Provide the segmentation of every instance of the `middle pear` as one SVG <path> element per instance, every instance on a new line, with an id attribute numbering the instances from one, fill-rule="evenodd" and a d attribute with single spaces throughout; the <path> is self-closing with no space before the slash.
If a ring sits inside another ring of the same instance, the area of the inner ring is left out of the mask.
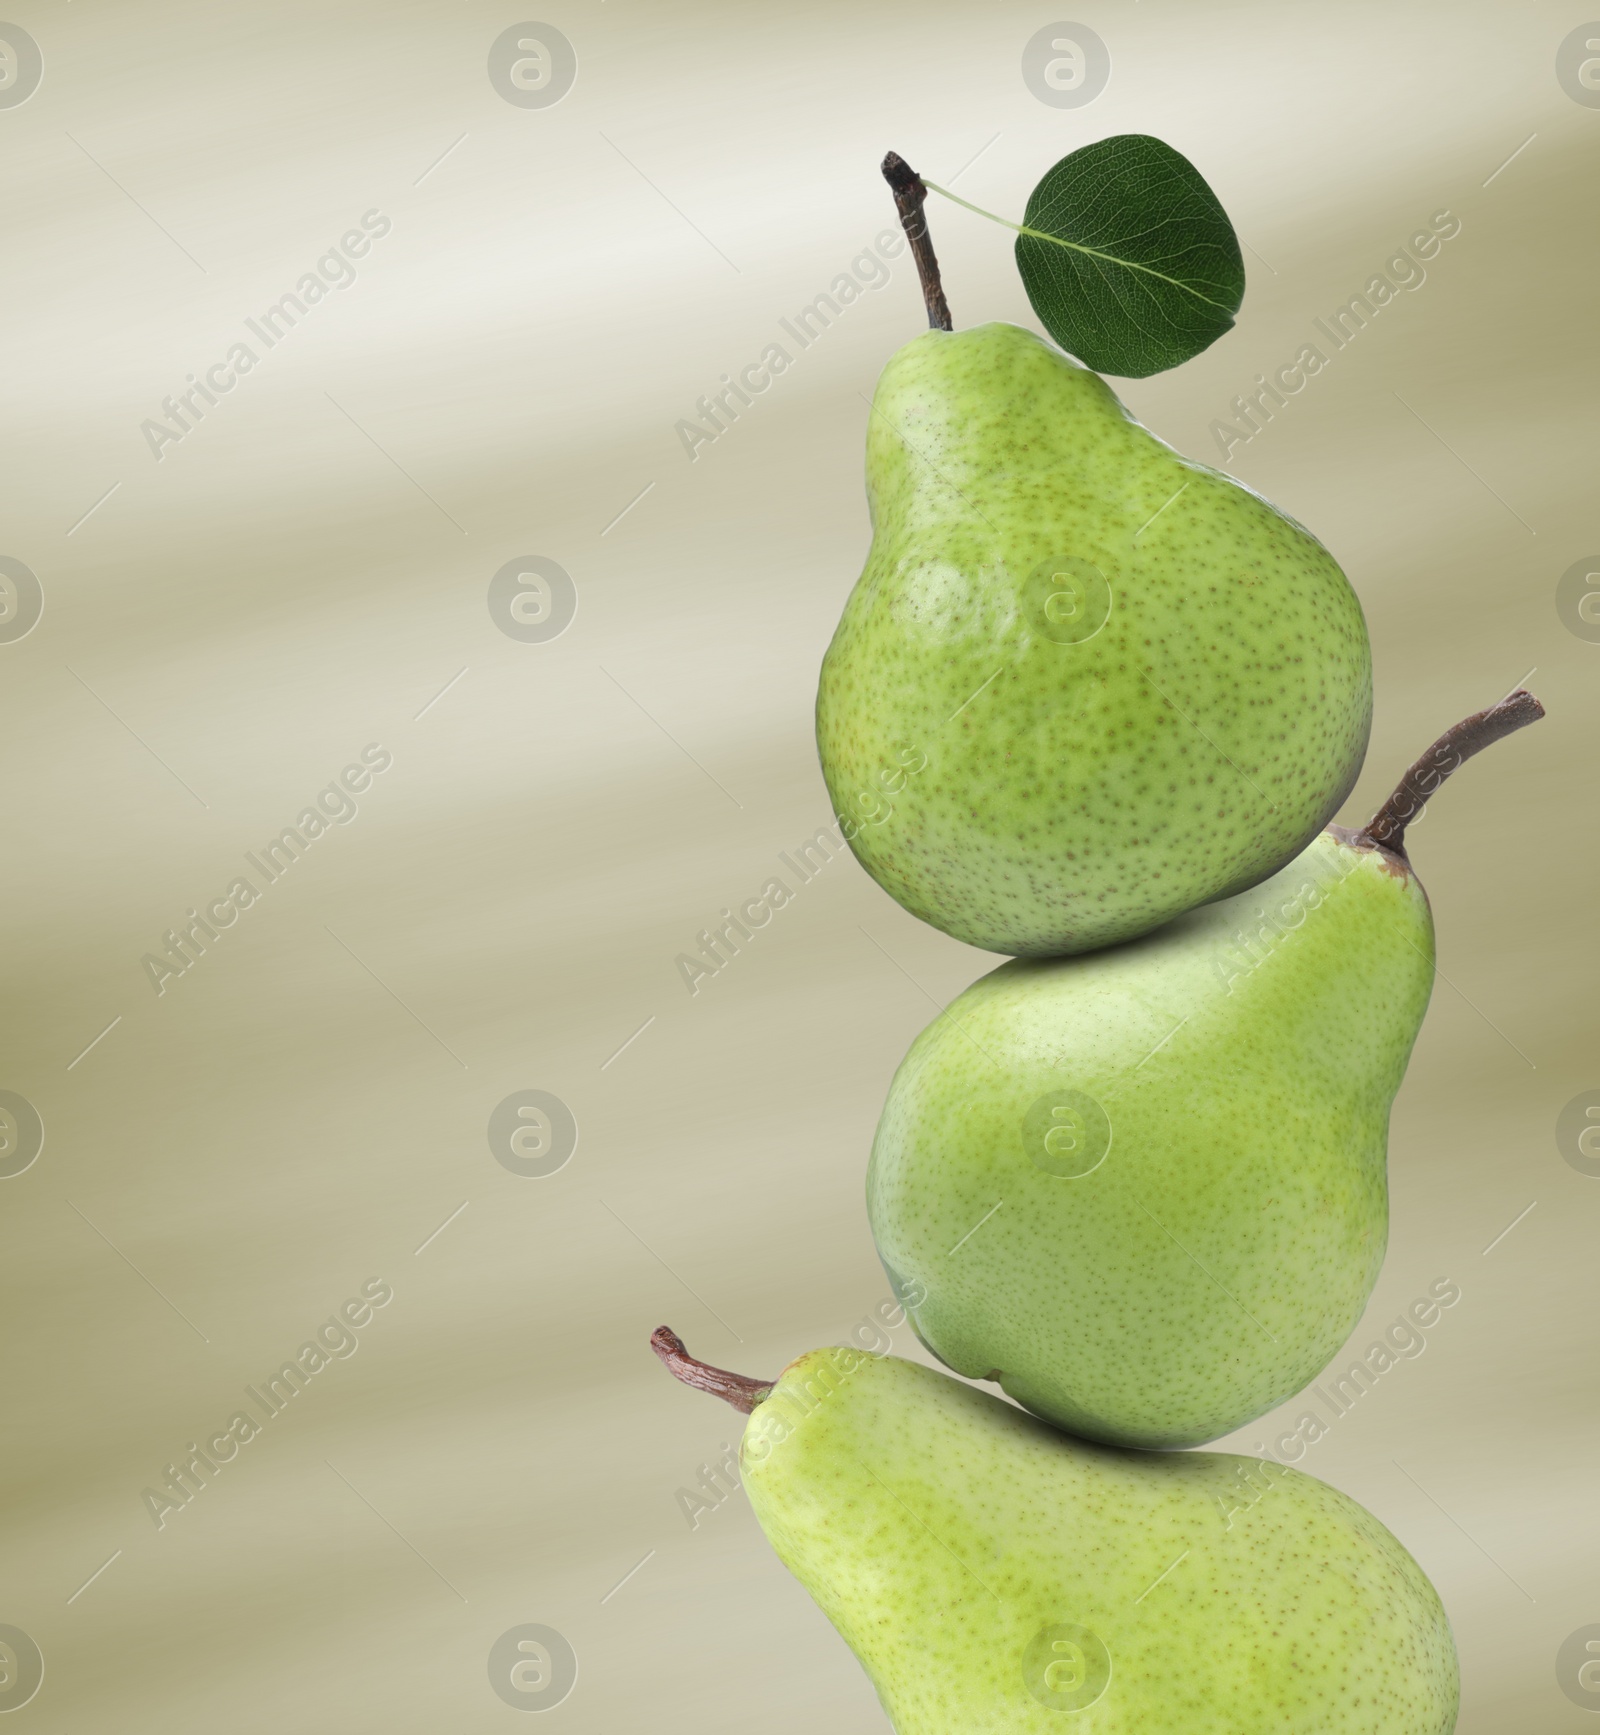
<path id="1" fill-rule="evenodd" d="M 1317 1375 L 1357 1323 L 1381 1265 L 1387 1238 L 1386 1140 L 1389 1112 L 1430 995 L 1434 943 L 1426 896 L 1401 854 L 1334 827 L 1260 888 L 1199 911 L 1136 943 L 1080 958 L 1006 964 L 972 986 L 919 1036 L 894 1078 L 874 1143 L 867 1192 L 872 1229 L 884 1264 L 925 1344 L 958 1374 L 998 1380 L 1016 1401 L 1079 1436 L 1144 1448 L 1186 1447 L 1218 1438 L 1293 1395 Z"/>

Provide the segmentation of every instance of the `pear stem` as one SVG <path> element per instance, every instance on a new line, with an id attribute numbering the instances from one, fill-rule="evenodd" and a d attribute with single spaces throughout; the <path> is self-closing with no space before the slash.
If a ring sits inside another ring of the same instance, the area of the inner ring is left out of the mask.
<path id="1" fill-rule="evenodd" d="M 1520 688 L 1493 706 L 1465 719 L 1446 732 L 1408 769 L 1397 788 L 1359 835 L 1403 857 L 1405 829 L 1445 779 L 1466 760 L 1493 743 L 1544 716 L 1543 706 L 1530 692 Z"/>
<path id="2" fill-rule="evenodd" d="M 670 1328 L 663 1326 L 656 1329 L 650 1340 L 652 1348 L 671 1374 L 682 1383 L 721 1398 L 743 1413 L 750 1414 L 772 1391 L 774 1383 L 760 1381 L 710 1366 L 690 1356 L 682 1340 Z"/>
<path id="3" fill-rule="evenodd" d="M 910 244 L 921 282 L 930 328 L 953 331 L 953 321 L 942 286 L 939 268 L 929 234 L 924 209 L 926 189 L 921 179 L 897 153 L 890 151 L 881 166 L 884 177 L 893 191 L 898 215 Z"/>

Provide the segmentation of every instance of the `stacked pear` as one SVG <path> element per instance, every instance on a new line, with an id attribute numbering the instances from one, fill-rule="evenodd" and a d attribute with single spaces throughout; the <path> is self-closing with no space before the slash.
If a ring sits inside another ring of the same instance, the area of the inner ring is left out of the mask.
<path id="1" fill-rule="evenodd" d="M 810 1352 L 768 1385 L 703 1366 L 663 1327 L 651 1341 L 669 1370 L 750 1412 L 739 1455 L 744 1486 L 768 1540 L 860 1658 L 898 1735 L 1056 1735 L 1067 1726 L 1106 1735 L 1373 1735 L 1448 1735 L 1456 1719 L 1459 1677 L 1450 1629 L 1433 1587 L 1401 1545 L 1370 1512 L 1326 1485 L 1295 1470 L 1219 1453 L 1147 1454 L 1090 1445 L 1057 1432 L 987 1394 L 919 1365 L 844 1349 Z"/>
<path id="2" fill-rule="evenodd" d="M 925 1346 L 961 1376 L 997 1382 L 1032 1415 L 933 1369 L 849 1350 L 813 1351 L 766 1383 L 705 1366 L 664 1326 L 651 1342 L 670 1372 L 749 1414 L 739 1459 L 752 1507 L 774 1547 L 858 1655 L 899 1735 L 1040 1735 L 1070 1726 L 1100 1735 L 1450 1735 L 1459 1703 L 1456 1655 L 1438 1595 L 1393 1535 L 1351 1499 L 1280 1464 L 1188 1450 L 1257 1418 L 1313 1380 L 1359 1320 L 1386 1251 L 1388 1117 L 1428 1003 L 1434 970 L 1432 915 L 1405 851 L 1405 826 L 1442 779 L 1479 748 L 1543 713 L 1522 691 L 1443 736 L 1362 831 L 1327 826 L 1360 772 L 1371 718 L 1370 654 L 1360 607 L 1334 559 L 1308 532 L 1231 478 L 1182 458 L 1133 420 L 1097 375 L 1016 326 L 920 335 L 886 367 L 872 405 L 866 453 L 873 545 L 824 661 L 817 701 L 818 751 L 840 826 L 866 870 L 911 912 L 962 941 L 1012 956 L 923 1031 L 895 1076 L 872 1149 L 867 1206 L 881 1258 Z M 894 156 L 886 162 L 935 326 L 949 325 L 914 174 Z"/>
<path id="3" fill-rule="evenodd" d="M 1536 700 L 1523 691 L 1456 727 L 1422 758 L 1364 832 L 1332 828 L 1263 886 L 1186 916 L 1141 941 L 1084 957 L 1006 964 L 967 990 L 917 1040 L 895 1076 L 872 1149 L 867 1205 L 881 1259 L 903 1292 L 925 1296 L 912 1317 L 924 1344 L 960 1374 L 999 1381 L 1022 1405 L 1076 1433 L 1124 1445 L 1173 1448 L 1213 1440 L 1264 1413 L 1312 1381 L 1356 1325 L 1378 1274 L 1387 1240 L 1386 1142 L 1389 1114 L 1430 996 L 1435 952 L 1429 902 L 1404 852 L 1405 823 L 1425 796 L 1467 754 L 1543 714 Z"/>
<path id="4" fill-rule="evenodd" d="M 1370 652 L 1359 603 L 1334 559 L 1310 533 L 1232 478 L 1183 458 L 1130 417 L 1103 379 L 1032 334 L 1004 323 L 958 332 L 931 329 L 900 349 L 879 379 L 866 436 L 872 547 L 823 664 L 816 711 L 821 766 L 842 828 L 865 869 L 912 913 L 969 944 L 1021 957 L 1076 953 L 1134 937 L 1208 901 L 1242 891 L 1275 872 L 1313 840 L 1354 784 L 1367 743 L 1371 710 Z"/>

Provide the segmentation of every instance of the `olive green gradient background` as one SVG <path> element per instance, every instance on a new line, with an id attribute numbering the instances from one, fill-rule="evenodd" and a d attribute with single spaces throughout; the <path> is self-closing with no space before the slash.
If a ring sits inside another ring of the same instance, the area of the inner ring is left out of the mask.
<path id="1" fill-rule="evenodd" d="M 1109 88 L 1081 110 L 1045 107 L 1020 78 L 1023 43 L 1061 14 L 1031 6 L 561 3 L 543 13 L 577 48 L 576 88 L 544 111 L 503 102 L 484 72 L 489 42 L 528 14 L 496 4 L 16 4 L 4 12 L 42 45 L 44 85 L 1 119 L 3 554 L 30 564 L 46 593 L 41 624 L 0 651 L 3 1086 L 44 1115 L 43 1156 L 0 1188 L 5 1323 L 0 1616 L 43 1646 L 46 1680 L 16 1730 L 493 1731 L 530 1726 L 488 1688 L 489 1647 L 519 1622 L 560 1629 L 581 1669 L 550 1730 L 884 1730 L 871 1687 L 733 1497 L 691 1529 L 675 1501 L 739 1419 L 665 1379 L 645 1342 L 666 1321 L 705 1357 L 760 1375 L 845 1334 L 886 1297 L 861 1201 L 869 1139 L 891 1071 L 933 1010 L 993 963 L 906 917 L 847 858 L 832 863 L 692 997 L 673 960 L 828 817 L 809 720 L 817 665 L 867 543 L 860 456 L 874 376 L 923 318 L 906 259 L 691 463 L 673 424 L 766 345 L 890 222 L 883 150 L 1009 215 L 1058 155 L 1118 130 L 1155 130 L 1201 165 L 1251 250 L 1240 326 L 1183 370 L 1125 387 L 1131 408 L 1184 452 L 1216 462 L 1208 425 L 1443 207 L 1462 232 L 1230 465 L 1332 547 L 1368 611 L 1379 695 L 1369 767 L 1343 817 L 1361 819 L 1438 729 L 1532 676 L 1550 719 L 1468 768 L 1412 834 L 1438 918 L 1443 976 L 1393 1122 L 1394 1239 L 1358 1348 L 1441 1277 L 1463 1300 L 1303 1461 L 1388 1522 L 1440 1586 L 1464 1655 L 1464 1735 L 1589 1727 L 1555 1682 L 1557 1648 L 1600 1613 L 1595 1332 L 1600 1185 L 1560 1160 L 1556 1115 L 1600 1076 L 1594 1045 L 1597 647 L 1569 634 L 1553 606 L 1559 574 L 1595 550 L 1595 112 L 1567 98 L 1553 68 L 1573 7 L 1087 4 L 1114 63 Z M 139 961 L 373 741 L 395 761 L 332 833 L 159 997 Z M 140 1495 L 371 1277 L 395 1297 L 269 1429 L 158 1532 Z M 393 221 L 360 270 L 157 463 L 139 427 L 373 207 Z M 956 320 L 1029 319 L 1003 231 L 935 200 L 932 218 Z M 484 1135 L 494 1105 L 528 1087 L 563 1097 L 582 1129 L 573 1161 L 540 1181 L 498 1167 Z M 515 643 L 489 616 L 489 577 L 522 554 L 560 561 L 578 588 L 576 622 L 549 644 Z M 1301 1404 L 1229 1443 L 1247 1451 L 1291 1426 Z"/>

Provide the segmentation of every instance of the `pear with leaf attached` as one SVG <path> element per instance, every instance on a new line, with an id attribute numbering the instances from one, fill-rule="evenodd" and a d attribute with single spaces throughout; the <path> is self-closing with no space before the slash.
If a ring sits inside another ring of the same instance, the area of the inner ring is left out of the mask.
<path id="1" fill-rule="evenodd" d="M 1522 690 L 1453 728 L 1420 759 L 1364 830 L 1330 829 L 1278 874 L 1254 890 L 1188 915 L 1138 942 L 1086 957 L 1006 963 L 959 996 L 917 1039 L 894 1078 L 875 1138 L 866 1193 L 876 1245 L 925 1345 L 961 1375 L 998 1380 L 1018 1402 L 1074 1433 L 1128 1446 L 1183 1447 L 1222 1437 L 1288 1398 L 1317 1376 L 1359 1321 L 1387 1246 L 1387 1121 L 1433 986 L 1434 938 L 1429 903 L 1405 853 L 1405 825 L 1445 776 L 1473 752 L 1544 714 L 1537 700 Z"/>
<path id="2" fill-rule="evenodd" d="M 1450 1735 L 1459 1701 L 1458 1669 L 1449 1624 L 1431 1583 L 1393 1535 L 1360 1505 L 1310 1476 L 1272 1462 L 1212 1453 L 1148 1454 L 1095 1446 L 1058 1433 L 994 1397 L 920 1365 L 849 1349 L 811 1351 L 768 1384 L 705 1366 L 664 1326 L 651 1342 L 679 1380 L 723 1397 L 749 1415 L 740 1452 L 741 1479 L 767 1539 L 858 1656 L 899 1735 L 1057 1735 L 1068 1726 L 1102 1735 Z"/>
<path id="3" fill-rule="evenodd" d="M 1200 904 L 1241 891 L 1277 870 L 1323 828 L 1355 782 L 1367 744 L 1371 710 L 1370 652 L 1360 605 L 1334 558 L 1311 534 L 1232 478 L 1183 458 L 1131 418 L 1100 377 L 1015 325 L 992 324 L 957 333 L 931 330 L 903 347 L 879 380 L 866 435 L 873 546 L 823 662 L 816 712 L 820 759 L 835 811 L 861 865 L 910 912 L 970 945 L 1023 957 L 1080 952 L 1135 937 Z"/>

